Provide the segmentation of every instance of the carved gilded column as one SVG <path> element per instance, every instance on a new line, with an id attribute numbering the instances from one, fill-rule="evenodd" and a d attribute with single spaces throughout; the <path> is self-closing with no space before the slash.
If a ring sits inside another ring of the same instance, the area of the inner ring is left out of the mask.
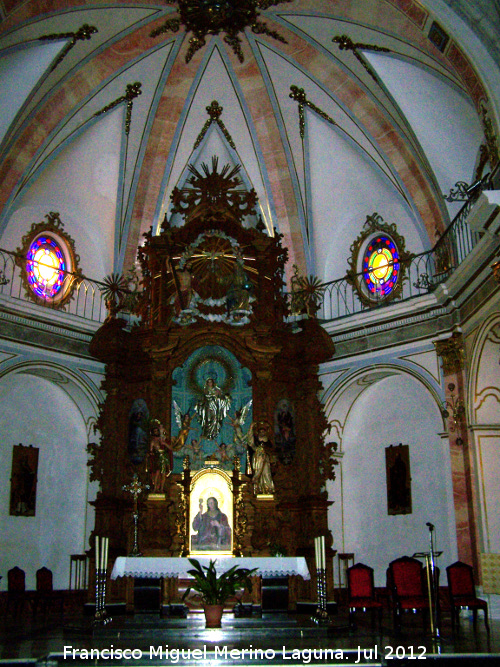
<path id="1" fill-rule="evenodd" d="M 441 359 L 445 389 L 445 402 L 443 406 L 443 416 L 447 423 L 450 452 L 458 553 L 459 559 L 472 565 L 478 571 L 478 553 L 475 511 L 476 503 L 473 487 L 473 462 L 466 417 L 467 398 L 465 388 L 466 383 L 465 370 L 465 353 L 462 335 L 456 332 L 449 338 L 435 343 L 436 352 Z"/>

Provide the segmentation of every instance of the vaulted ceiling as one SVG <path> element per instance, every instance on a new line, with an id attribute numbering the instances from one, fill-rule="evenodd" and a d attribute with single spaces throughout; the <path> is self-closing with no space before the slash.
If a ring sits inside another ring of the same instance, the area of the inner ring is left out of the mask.
<path id="1" fill-rule="evenodd" d="M 216 155 L 219 171 L 224 164 L 241 165 L 240 180 L 258 193 L 258 214 L 245 222 L 252 226 L 260 216 L 270 233 L 281 232 L 290 254 L 290 262 L 326 281 L 344 276 L 351 245 L 369 215 L 377 212 L 386 223 L 395 223 L 411 253 L 429 249 L 458 208 L 442 198 L 458 181 L 473 182 L 484 137 L 483 116 L 491 114 L 490 94 L 453 26 L 414 0 L 257 0 L 235 1 L 193 0 L 176 3 L 130 2 L 88 3 L 72 0 L 29 0 L 12 6 L 0 26 L 0 83 L 3 94 L 0 104 L 0 246 L 13 251 L 31 225 L 56 210 L 76 245 L 83 274 L 96 279 L 131 267 L 144 231 L 159 230 L 165 216 L 175 225 L 183 222 L 170 214 L 170 193 L 189 178 L 188 165 L 210 165 Z M 191 12 L 220 19 L 211 35 L 196 32 L 182 11 L 187 5 Z M 257 9 L 258 17 L 242 31 L 230 33 L 242 6 Z M 229 23 L 220 31 L 220 21 L 229 14 Z M 435 44 L 448 37 L 442 51 Z"/>

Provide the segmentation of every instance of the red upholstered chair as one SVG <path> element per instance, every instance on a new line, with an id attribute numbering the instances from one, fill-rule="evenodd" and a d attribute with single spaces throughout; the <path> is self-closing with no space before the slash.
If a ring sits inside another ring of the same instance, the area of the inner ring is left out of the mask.
<path id="1" fill-rule="evenodd" d="M 421 562 L 408 556 L 404 556 L 391 562 L 387 571 L 388 587 L 391 592 L 392 598 L 394 627 L 395 631 L 401 631 L 401 623 L 402 613 L 410 611 L 414 613 L 418 611 L 422 612 L 424 623 L 426 623 L 429 607 L 429 601 L 426 580 L 426 574 Z"/>
<path id="2" fill-rule="evenodd" d="M 459 613 L 461 609 L 469 609 L 473 611 L 473 620 L 474 630 L 477 626 L 477 610 L 482 609 L 484 613 L 484 619 L 487 632 L 489 633 L 488 612 L 488 606 L 487 602 L 477 597 L 474 584 L 473 569 L 470 565 L 460 561 L 457 561 L 446 568 L 447 574 L 449 594 L 452 618 L 452 626 L 455 627 L 455 620 L 459 628 Z"/>
<path id="3" fill-rule="evenodd" d="M 382 603 L 377 600 L 375 594 L 373 570 L 372 568 L 361 563 L 358 563 L 347 569 L 349 620 L 350 628 L 355 626 L 354 618 L 355 612 L 361 610 L 364 612 L 370 609 L 372 618 L 372 627 L 374 624 L 375 612 L 378 612 L 379 631 L 381 631 L 382 611 Z"/>
<path id="4" fill-rule="evenodd" d="M 8 571 L 8 586 L 6 610 L 7 615 L 12 607 L 15 615 L 20 614 L 23 610 L 26 599 L 25 580 L 25 572 L 17 566 Z"/>

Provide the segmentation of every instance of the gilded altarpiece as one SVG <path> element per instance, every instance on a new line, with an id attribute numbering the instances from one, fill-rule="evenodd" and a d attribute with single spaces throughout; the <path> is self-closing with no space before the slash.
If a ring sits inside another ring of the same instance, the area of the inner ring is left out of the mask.
<path id="1" fill-rule="evenodd" d="M 324 439 L 328 425 L 319 400 L 318 365 L 333 356 L 333 343 L 314 317 L 305 317 L 300 322 L 288 323 L 289 310 L 283 280 L 287 252 L 278 234 L 270 236 L 261 224 L 244 227 L 246 216 L 255 214 L 256 193 L 243 190 L 236 170 L 218 169 L 215 161 L 201 173 L 195 170 L 186 188 L 172 192 L 173 211 L 184 216 L 184 225 L 172 228 L 165 222 L 159 235 L 147 234 L 138 255 L 142 271 L 142 289 L 134 308 L 138 323 L 130 328 L 119 314 L 123 298 L 118 293 L 110 315 L 91 343 L 91 353 L 107 365 L 103 388 L 106 394 L 98 424 L 102 441 L 91 450 L 92 478 L 101 482 L 96 503 L 96 534 L 109 536 L 110 558 L 129 554 L 133 546 L 132 499 L 123 489 L 136 472 L 142 484 L 151 487 L 139 496 L 139 544 L 142 555 L 186 555 L 190 552 L 189 522 L 198 510 L 188 507 L 192 477 L 211 465 L 221 469 L 229 480 L 233 496 L 224 547 L 236 555 L 257 556 L 282 554 L 306 556 L 313 581 L 293 583 L 289 599 L 315 599 L 314 536 L 326 535 L 328 583 L 331 589 L 333 546 L 327 524 L 326 480 L 334 477 L 333 459 Z M 163 450 L 163 469 L 152 477 L 151 454 L 154 447 Z M 124 597 L 123 581 L 111 582 L 110 599 Z M 130 455 L 136 445 L 143 455 Z M 202 498 L 205 512 L 210 494 Z M 165 596 L 176 596 L 170 588 Z M 144 448 L 145 433 L 150 439 Z"/>

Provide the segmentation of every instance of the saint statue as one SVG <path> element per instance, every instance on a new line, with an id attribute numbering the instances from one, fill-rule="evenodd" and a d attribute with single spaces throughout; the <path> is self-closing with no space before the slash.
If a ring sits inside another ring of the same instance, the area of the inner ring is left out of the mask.
<path id="1" fill-rule="evenodd" d="M 268 435 L 268 430 L 265 425 L 261 424 L 255 430 L 255 423 L 252 423 L 248 433 L 248 442 L 249 446 L 253 451 L 253 455 L 251 465 L 253 472 L 252 482 L 254 487 L 254 491 L 256 495 L 272 495 L 275 489 L 271 471 L 271 464 L 275 462 L 275 458 L 274 449 Z"/>
<path id="2" fill-rule="evenodd" d="M 231 397 L 224 394 L 213 378 L 209 377 L 206 381 L 203 390 L 203 395 L 196 403 L 194 409 L 200 422 L 202 431 L 202 436 L 210 440 L 214 440 L 220 432 L 223 421 L 227 415 L 231 402 Z"/>
<path id="3" fill-rule="evenodd" d="M 158 494 L 163 494 L 167 477 L 171 474 L 173 464 L 172 453 L 169 447 L 165 429 L 159 420 L 153 420 L 151 427 L 149 458 L 148 466 L 151 478 L 151 484 L 153 493 Z"/>

